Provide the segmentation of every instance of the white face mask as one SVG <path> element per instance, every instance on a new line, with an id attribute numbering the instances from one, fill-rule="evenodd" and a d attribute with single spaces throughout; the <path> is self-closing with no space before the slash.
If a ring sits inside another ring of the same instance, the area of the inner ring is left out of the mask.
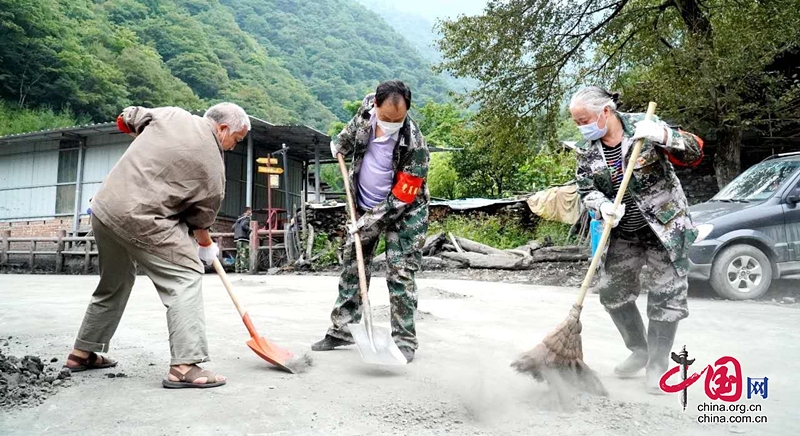
<path id="1" fill-rule="evenodd" d="M 593 123 L 585 124 L 587 125 L 578 126 L 578 128 L 585 139 L 591 141 L 599 139 L 605 136 L 608 130 L 608 126 L 607 122 L 604 128 L 599 128 L 599 115 L 598 120 Z"/>
<path id="2" fill-rule="evenodd" d="M 377 125 L 383 130 L 384 134 L 389 136 L 393 135 L 399 131 L 403 127 L 404 122 L 394 123 L 385 122 L 379 119 L 377 121 Z"/>

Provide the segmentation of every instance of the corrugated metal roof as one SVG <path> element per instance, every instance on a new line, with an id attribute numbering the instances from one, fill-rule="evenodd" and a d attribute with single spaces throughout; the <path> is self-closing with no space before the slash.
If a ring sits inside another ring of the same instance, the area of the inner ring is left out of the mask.
<path id="1" fill-rule="evenodd" d="M 324 158 L 329 147 L 330 137 L 324 133 L 310 127 L 302 125 L 276 125 L 250 115 L 251 125 L 254 142 L 261 146 L 265 146 L 269 151 L 278 151 L 285 142 L 289 148 L 289 156 L 306 161 L 310 161 L 314 159 L 316 148 Z M 94 134 L 119 133 L 115 122 L 91 124 L 8 135 L 0 137 L 0 145 L 4 145 L 34 140 L 58 139 L 67 136 L 85 136 Z"/>
<path id="2" fill-rule="evenodd" d="M 60 138 L 66 134 L 73 134 L 78 136 L 82 136 L 93 133 L 106 133 L 116 131 L 116 123 L 112 122 L 105 123 L 96 123 L 77 126 L 42 130 L 38 131 L 7 135 L 0 137 L 0 143 L 4 144 L 37 138 L 48 139 Z"/>

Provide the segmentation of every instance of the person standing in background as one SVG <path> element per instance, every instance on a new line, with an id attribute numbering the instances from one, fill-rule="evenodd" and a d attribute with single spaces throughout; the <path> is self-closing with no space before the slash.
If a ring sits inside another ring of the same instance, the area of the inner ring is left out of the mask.
<path id="1" fill-rule="evenodd" d="M 250 248 L 249 246 L 250 232 L 251 234 L 250 222 L 252 218 L 252 212 L 250 207 L 246 207 L 243 214 L 240 216 L 232 227 L 237 251 L 236 250 L 235 271 L 237 273 L 244 273 L 249 271 Z"/>

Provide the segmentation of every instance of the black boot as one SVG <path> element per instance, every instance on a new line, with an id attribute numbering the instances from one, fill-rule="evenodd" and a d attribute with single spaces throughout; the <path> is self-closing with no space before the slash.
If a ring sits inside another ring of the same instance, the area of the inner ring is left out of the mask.
<path id="1" fill-rule="evenodd" d="M 648 331 L 649 357 L 646 370 L 647 376 L 647 391 L 652 394 L 664 394 L 659 385 L 661 378 L 668 368 L 670 355 L 677 330 L 678 322 L 667 322 L 650 320 Z"/>
<path id="2" fill-rule="evenodd" d="M 399 347 L 399 349 L 406 359 L 407 363 L 411 363 L 414 359 L 415 354 L 415 350 L 409 347 Z"/>
<path id="3" fill-rule="evenodd" d="M 648 342 L 646 338 L 644 325 L 638 309 L 634 303 L 630 302 L 617 309 L 611 310 L 609 312 L 614 323 L 618 329 L 623 339 L 626 347 L 633 352 L 627 359 L 615 367 L 614 371 L 617 376 L 621 378 L 626 378 L 633 377 L 647 365 L 648 359 Z"/>
<path id="4" fill-rule="evenodd" d="M 326 334 L 326 336 L 320 341 L 312 345 L 312 351 L 329 351 L 341 346 L 345 346 L 355 344 L 352 342 L 346 341 Z"/>

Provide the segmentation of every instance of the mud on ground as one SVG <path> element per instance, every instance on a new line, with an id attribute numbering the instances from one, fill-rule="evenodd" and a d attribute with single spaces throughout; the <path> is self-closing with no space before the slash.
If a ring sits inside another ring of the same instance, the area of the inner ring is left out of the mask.
<path id="1" fill-rule="evenodd" d="M 6 339 L 0 340 L 0 410 L 9 410 L 17 408 L 34 407 L 40 405 L 49 397 L 56 394 L 60 389 L 72 386 L 71 373 L 69 369 L 62 369 L 57 358 L 48 359 L 44 360 L 38 356 L 27 355 L 22 357 L 12 355 L 8 352 L 9 342 L 14 340 L 12 335 Z"/>

